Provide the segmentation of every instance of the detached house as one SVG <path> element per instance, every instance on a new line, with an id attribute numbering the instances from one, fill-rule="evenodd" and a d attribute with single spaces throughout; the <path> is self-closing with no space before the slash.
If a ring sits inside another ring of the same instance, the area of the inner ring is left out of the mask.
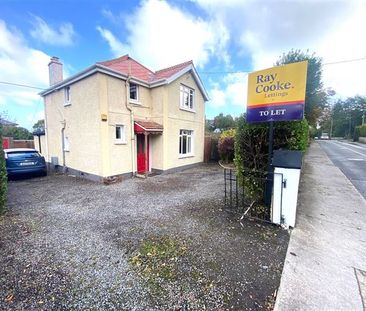
<path id="1" fill-rule="evenodd" d="M 203 161 L 205 106 L 208 96 L 192 61 L 187 62 L 154 72 L 139 63 L 127 55 L 119 58 L 97 63 L 77 74 L 64 80 L 62 63 L 54 56 L 49 64 L 50 87 L 41 93 L 44 99 L 46 134 L 46 149 L 44 153 L 48 162 L 62 166 L 74 174 L 95 180 L 102 180 L 109 177 L 140 174 L 147 175 L 152 172 L 174 171 L 192 166 Z"/>

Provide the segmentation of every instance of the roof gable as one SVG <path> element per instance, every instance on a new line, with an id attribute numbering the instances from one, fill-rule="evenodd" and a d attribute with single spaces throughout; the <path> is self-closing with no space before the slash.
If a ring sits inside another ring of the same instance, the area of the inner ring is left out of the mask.
<path id="1" fill-rule="evenodd" d="M 143 81 L 148 82 L 153 78 L 154 73 L 149 69 L 127 55 L 111 60 L 96 63 L 114 70 L 123 74 L 138 78 L 138 79 Z"/>

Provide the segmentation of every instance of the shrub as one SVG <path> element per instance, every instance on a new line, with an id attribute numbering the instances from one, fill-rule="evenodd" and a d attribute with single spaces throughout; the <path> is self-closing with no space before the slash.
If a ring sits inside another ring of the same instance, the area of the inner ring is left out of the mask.
<path id="1" fill-rule="evenodd" d="M 234 158 L 234 147 L 236 131 L 235 129 L 231 129 L 223 132 L 220 136 L 218 144 L 218 150 L 221 160 L 225 161 L 227 163 L 232 162 Z"/>
<path id="2" fill-rule="evenodd" d="M 1 141 L 0 148 L 0 214 L 5 211 L 5 207 L 7 196 L 7 176 L 5 162 L 4 154 L 2 146 L 2 140 L 1 131 L 0 133 L 0 143 Z"/>
<path id="3" fill-rule="evenodd" d="M 313 139 L 316 137 L 318 137 L 318 130 L 313 126 L 309 126 L 309 137 Z"/>
<path id="4" fill-rule="evenodd" d="M 359 140 L 360 134 L 360 130 L 361 126 L 356 126 L 353 133 L 353 141 L 356 142 Z"/>
<path id="5" fill-rule="evenodd" d="M 239 180 L 243 180 L 244 185 L 244 189 L 249 197 L 257 202 L 263 200 L 263 184 L 259 180 L 265 178 L 267 173 L 268 159 L 268 145 L 269 123 L 248 124 L 245 119 L 245 115 L 239 118 L 238 129 L 235 138 L 235 165 L 239 176 Z M 307 121 L 303 121 L 283 122 L 274 122 L 274 137 L 273 150 L 280 149 L 298 150 L 305 151 L 308 145 L 309 129 Z"/>
<path id="6" fill-rule="evenodd" d="M 366 137 L 366 124 L 364 124 L 359 126 L 358 125 L 359 131 L 359 136 L 362 137 Z"/>

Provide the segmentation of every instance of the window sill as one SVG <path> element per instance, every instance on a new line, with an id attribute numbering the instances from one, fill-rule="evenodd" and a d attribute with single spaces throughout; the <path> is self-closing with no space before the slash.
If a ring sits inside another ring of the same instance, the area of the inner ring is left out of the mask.
<path id="1" fill-rule="evenodd" d="M 124 141 L 115 140 L 114 144 L 117 145 L 126 145 L 127 143 L 128 142 Z"/>
<path id="2" fill-rule="evenodd" d="M 130 99 L 129 102 L 131 104 L 140 106 L 143 104 L 141 102 L 134 100 Z"/>
<path id="3" fill-rule="evenodd" d="M 196 113 L 196 111 L 195 110 L 186 108 L 180 107 L 180 110 L 187 111 L 187 112 Z"/>
<path id="4" fill-rule="evenodd" d="M 184 155 L 179 155 L 178 157 L 179 159 L 188 158 L 192 158 L 195 156 L 192 154 L 182 154 Z"/>
<path id="5" fill-rule="evenodd" d="M 71 106 L 71 103 L 69 102 L 65 103 L 64 102 L 64 107 Z"/>

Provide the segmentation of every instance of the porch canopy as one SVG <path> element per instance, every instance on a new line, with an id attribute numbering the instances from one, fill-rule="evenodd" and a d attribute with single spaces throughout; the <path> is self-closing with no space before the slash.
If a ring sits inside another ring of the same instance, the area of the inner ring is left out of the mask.
<path id="1" fill-rule="evenodd" d="M 134 123 L 134 129 L 135 133 L 142 134 L 162 134 L 163 130 L 163 125 L 157 123 L 152 121 L 140 120 L 135 120 Z"/>

